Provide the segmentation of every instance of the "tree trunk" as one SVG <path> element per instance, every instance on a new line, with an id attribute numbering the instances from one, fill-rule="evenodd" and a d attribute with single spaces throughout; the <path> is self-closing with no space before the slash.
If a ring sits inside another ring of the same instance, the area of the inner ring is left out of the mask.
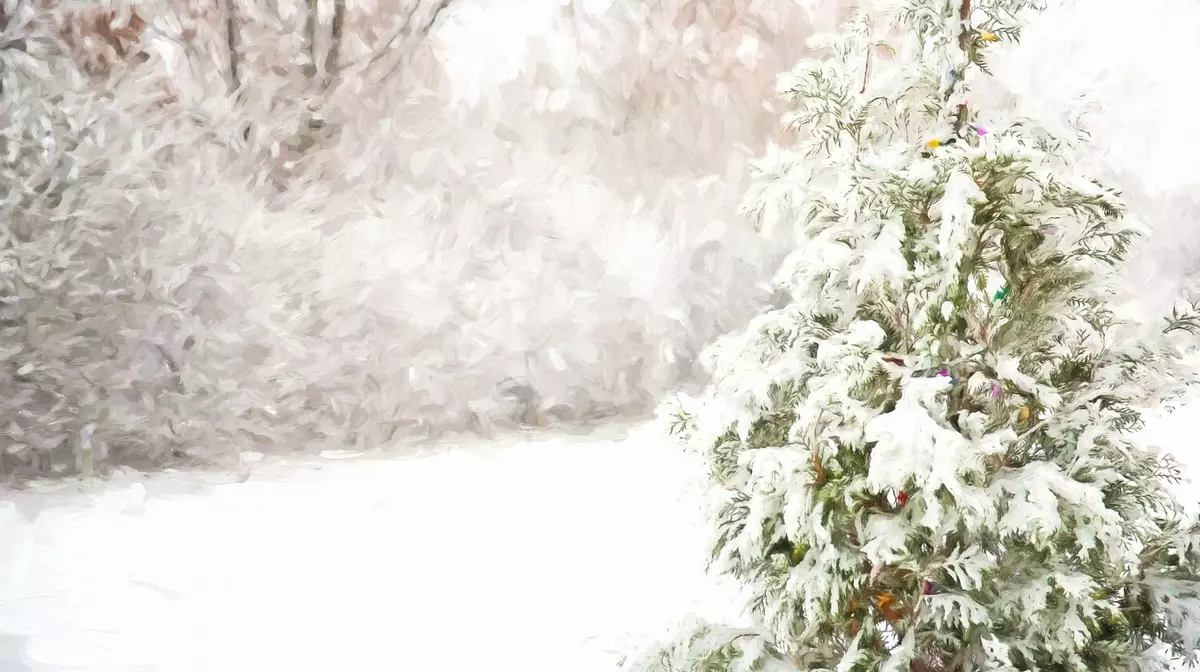
<path id="1" fill-rule="evenodd" d="M 345 15 L 345 0 L 334 0 L 334 11 L 332 20 L 330 44 L 325 56 L 323 69 L 324 75 L 323 90 L 328 90 L 337 74 L 343 36 Z"/>
<path id="2" fill-rule="evenodd" d="M 317 75 L 317 62 L 316 37 L 318 18 L 318 0 L 307 0 L 303 39 L 307 58 L 302 69 L 303 74 L 311 86 L 316 83 Z"/>
<path id="3" fill-rule="evenodd" d="M 224 21 L 225 34 L 228 53 L 228 81 L 230 92 L 236 94 L 241 88 L 238 46 L 238 35 L 235 0 L 220 0 Z"/>

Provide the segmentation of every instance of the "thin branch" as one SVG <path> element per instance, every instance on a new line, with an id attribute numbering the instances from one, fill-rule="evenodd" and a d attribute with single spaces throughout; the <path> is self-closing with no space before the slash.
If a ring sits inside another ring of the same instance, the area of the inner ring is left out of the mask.
<path id="1" fill-rule="evenodd" d="M 241 88 L 240 75 L 240 67 L 238 53 L 238 39 L 235 0 L 219 0 L 224 17 L 226 43 L 228 55 L 229 85 L 231 92 L 236 92 Z"/>
<path id="2" fill-rule="evenodd" d="M 444 10 L 451 4 L 452 0 L 438 0 L 438 4 L 432 12 L 430 19 L 423 27 L 414 33 L 411 29 L 413 19 L 420 6 L 407 16 L 395 32 L 374 51 L 369 58 L 363 59 L 346 67 L 351 67 L 365 62 L 364 72 L 375 66 L 382 59 L 398 40 L 413 36 L 424 37 L 428 34 Z"/>
<path id="3" fill-rule="evenodd" d="M 307 52 L 307 60 L 302 69 L 303 74 L 312 86 L 317 76 L 316 30 L 318 17 L 318 0 L 307 0 L 305 20 L 303 31 L 304 47 Z"/>
<path id="4" fill-rule="evenodd" d="M 1048 425 L 1050 418 L 1047 418 L 1040 421 L 1018 436 L 1016 442 L 1023 441 Z"/>
<path id="5" fill-rule="evenodd" d="M 961 24 L 959 36 L 959 47 L 970 59 L 971 35 L 970 21 L 971 13 L 971 0 L 962 0 L 959 11 L 959 16 Z M 955 133 L 958 133 L 966 123 L 968 116 L 968 110 L 965 102 L 958 106 L 955 126 Z"/>
<path id="6" fill-rule="evenodd" d="M 871 65 L 871 61 L 873 45 L 869 45 L 866 52 L 864 70 L 862 84 L 860 91 L 860 94 L 864 94 L 867 89 Z"/>
<path id="7" fill-rule="evenodd" d="M 433 12 L 430 19 L 416 36 L 424 38 L 429 34 L 440 15 L 447 7 L 452 0 L 441 0 Z M 403 53 L 384 74 L 380 76 L 377 82 L 382 82 L 393 75 L 400 66 L 403 61 Z"/>
<path id="8" fill-rule="evenodd" d="M 323 89 L 328 89 L 337 73 L 337 63 L 343 38 L 345 14 L 345 0 L 334 0 L 334 13 L 332 19 L 330 46 L 326 53 L 323 66 L 324 76 Z"/>

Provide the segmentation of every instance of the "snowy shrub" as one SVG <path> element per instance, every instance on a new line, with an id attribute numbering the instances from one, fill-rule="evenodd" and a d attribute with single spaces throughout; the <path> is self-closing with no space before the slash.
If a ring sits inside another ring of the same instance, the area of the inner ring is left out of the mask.
<path id="1" fill-rule="evenodd" d="M 49 10 L 36 3 L 10 2 L 5 4 L 0 66 L 5 123 L 0 131 L 5 189 L 0 218 L 3 311 L 0 425 L 6 435 L 0 471 L 42 472 L 55 466 L 73 467 L 91 435 L 102 435 L 116 459 L 135 452 L 152 457 L 172 446 L 156 439 L 168 432 L 167 416 L 188 393 L 180 388 L 166 344 L 151 335 L 157 323 L 173 319 L 179 307 L 160 293 L 161 283 L 179 281 L 156 273 L 158 241 L 181 224 L 171 213 L 169 180 L 184 178 L 164 172 L 162 166 L 189 159 L 200 132 L 162 110 L 164 74 L 153 62 L 139 63 L 133 51 L 141 20 L 129 12 L 108 15 L 82 5 L 60 4 Z"/>
<path id="2" fill-rule="evenodd" d="M 62 473 L 111 464 L 231 463 L 240 450 L 299 450 L 329 443 L 375 447 L 396 438 L 467 428 L 490 434 L 496 426 L 540 426 L 645 411 L 659 393 L 700 376 L 692 361 L 706 341 L 741 324 L 773 298 L 758 283 L 778 261 L 780 244 L 755 234 L 737 215 L 747 156 L 758 153 L 778 113 L 764 104 L 777 72 L 797 57 L 810 19 L 794 2 L 731 0 L 514 4 L 511 25 L 497 26 L 471 1 L 344 6 L 337 42 L 326 3 L 311 26 L 303 3 L 178 3 L 161 0 L 101 17 L 124 36 L 119 48 L 82 34 L 97 27 L 81 5 L 9 2 L 3 49 L 6 175 L 15 186 L 4 201 L 6 286 L 3 473 L 23 475 Z"/>

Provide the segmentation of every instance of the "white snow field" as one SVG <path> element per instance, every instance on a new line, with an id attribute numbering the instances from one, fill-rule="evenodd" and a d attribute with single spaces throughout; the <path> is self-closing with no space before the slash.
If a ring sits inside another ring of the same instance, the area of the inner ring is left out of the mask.
<path id="1" fill-rule="evenodd" d="M 258 464 L 247 481 L 212 484 L 199 474 L 124 475 L 108 486 L 70 482 L 18 494 L 0 508 L 0 669 L 4 672 L 263 672 L 520 670 L 524 672 L 613 672 L 619 651 L 663 634 L 678 619 L 694 614 L 728 622 L 740 618 L 735 588 L 705 573 L 706 537 L 697 485 L 700 465 L 662 439 L 659 424 L 607 428 L 585 438 L 559 434 L 472 444 L 446 444 L 409 457 L 330 455 L 295 460 L 269 459 Z M 1200 418 L 1177 414 L 1151 429 L 1155 439 L 1191 447 Z"/>
<path id="2" fill-rule="evenodd" d="M 589 437 L 554 435 L 484 444 L 454 444 L 405 458 L 318 458 L 262 461 L 245 482 L 210 485 L 198 474 L 126 475 L 110 486 L 71 483 L 20 494 L 0 506 L 0 670 L 41 672 L 162 670 L 168 672 L 465 671 L 480 669 L 571 672 L 613 670 L 624 635 L 656 636 L 691 610 L 720 619 L 735 615 L 731 589 L 703 576 L 704 532 L 696 499 L 687 495 L 697 465 L 662 442 L 655 425 L 609 428 Z"/>

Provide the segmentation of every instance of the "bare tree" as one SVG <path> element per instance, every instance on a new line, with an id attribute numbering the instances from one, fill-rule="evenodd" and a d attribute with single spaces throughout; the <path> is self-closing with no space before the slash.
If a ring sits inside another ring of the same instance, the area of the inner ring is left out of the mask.
<path id="1" fill-rule="evenodd" d="M 422 40 L 427 37 L 443 13 L 451 5 L 452 0 L 418 1 L 410 12 L 404 16 L 398 28 L 369 55 L 352 63 L 339 63 L 345 20 L 345 0 L 334 0 L 330 45 L 319 61 L 316 41 L 319 0 L 308 0 L 304 28 L 304 44 L 306 60 L 303 73 L 316 95 L 306 125 L 306 131 L 296 138 L 294 148 L 302 155 L 318 142 L 317 136 L 326 129 L 326 122 L 319 117 L 318 107 L 334 92 L 337 77 L 348 70 L 361 77 L 371 77 L 377 82 L 381 82 L 395 73 L 401 66 L 405 59 Z M 382 74 L 373 76 L 375 70 L 382 70 Z"/>
<path id="2" fill-rule="evenodd" d="M 401 65 L 405 57 L 415 46 L 428 35 L 442 14 L 451 4 L 453 0 L 435 0 L 432 4 L 432 9 L 424 20 L 417 22 L 416 17 L 423 5 L 419 1 L 416 6 L 405 18 L 395 32 L 376 49 L 370 57 L 356 64 L 362 66 L 362 74 L 366 74 L 385 60 L 390 51 L 397 52 L 391 64 L 376 81 L 381 81 L 394 73 Z"/>

